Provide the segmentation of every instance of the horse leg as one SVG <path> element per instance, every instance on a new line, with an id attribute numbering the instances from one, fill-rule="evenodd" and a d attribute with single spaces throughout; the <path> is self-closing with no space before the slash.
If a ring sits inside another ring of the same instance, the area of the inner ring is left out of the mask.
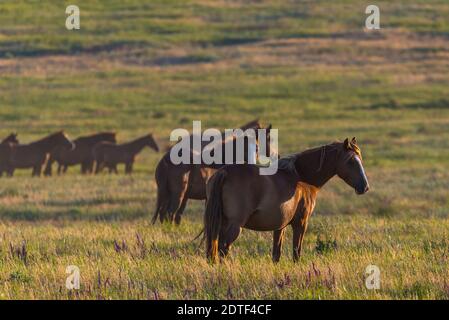
<path id="1" fill-rule="evenodd" d="M 130 174 L 132 173 L 133 167 L 133 163 L 131 162 L 129 162 L 125 164 L 125 173 L 129 175 Z"/>
<path id="2" fill-rule="evenodd" d="M 89 173 L 87 174 L 91 174 L 93 173 L 94 161 L 90 160 L 86 162 L 86 174 Z"/>
<path id="3" fill-rule="evenodd" d="M 112 166 L 112 169 L 115 174 L 119 174 L 118 173 L 117 165 L 116 164 Z"/>
<path id="4" fill-rule="evenodd" d="M 53 162 L 52 159 L 49 159 L 47 163 L 46 167 L 44 171 L 44 175 L 47 176 L 52 176 L 52 166 Z"/>
<path id="5" fill-rule="evenodd" d="M 60 175 L 61 175 L 62 169 L 62 164 L 58 164 L 57 174 Z"/>
<path id="6" fill-rule="evenodd" d="M 273 262 L 277 263 L 280 259 L 281 255 L 281 251 L 284 239 L 285 233 L 285 228 L 284 228 L 280 230 L 275 230 L 273 233 L 273 241 L 272 258 Z"/>
<path id="7" fill-rule="evenodd" d="M 68 165 L 64 165 L 63 168 L 63 174 L 66 174 L 68 169 Z"/>
<path id="8" fill-rule="evenodd" d="M 293 258 L 294 262 L 298 262 L 301 254 L 302 245 L 305 232 L 306 232 L 308 220 L 304 219 L 299 222 L 299 223 L 292 225 L 293 231 Z"/>
<path id="9" fill-rule="evenodd" d="M 172 181 L 170 188 L 171 192 L 168 205 L 166 214 L 169 221 L 173 221 L 175 217 L 176 212 L 180 209 L 182 202 L 186 196 L 187 189 L 188 185 L 188 179 L 189 175 L 183 175 L 179 177 L 178 176 L 176 181 Z"/>
<path id="10" fill-rule="evenodd" d="M 86 164 L 87 163 L 83 162 L 81 164 L 81 174 L 84 174 L 82 175 L 86 174 L 87 168 L 86 169 Z"/>
<path id="11" fill-rule="evenodd" d="M 180 225 L 183 212 L 184 212 L 188 199 L 187 195 L 184 195 L 183 199 L 179 208 L 176 212 L 175 215 L 175 223 L 176 225 Z"/>
<path id="12" fill-rule="evenodd" d="M 103 169 L 104 167 L 104 163 L 99 161 L 98 160 L 96 166 L 95 170 L 95 174 L 99 174 Z"/>
<path id="13" fill-rule="evenodd" d="M 230 223 L 224 228 L 222 228 L 222 233 L 220 234 L 219 245 L 219 252 L 221 257 L 223 258 L 227 256 L 229 252 L 229 250 L 233 242 L 237 239 L 241 232 L 241 228 L 240 225 L 234 223 Z"/>
<path id="14" fill-rule="evenodd" d="M 164 217 L 164 220 L 167 219 L 172 223 L 175 219 L 175 215 L 181 206 L 181 204 L 183 200 L 185 192 L 182 190 L 176 190 L 176 191 L 171 194 L 170 193 L 170 198 L 169 203 L 167 207 L 166 217 Z"/>
<path id="15" fill-rule="evenodd" d="M 40 165 L 35 165 L 37 166 L 33 167 L 32 176 L 35 177 L 40 177 L 42 168 L 43 167 L 39 164 Z"/>

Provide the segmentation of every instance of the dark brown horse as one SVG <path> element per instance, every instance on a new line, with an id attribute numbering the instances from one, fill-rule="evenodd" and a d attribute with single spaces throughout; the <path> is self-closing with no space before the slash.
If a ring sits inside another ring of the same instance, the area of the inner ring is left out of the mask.
<path id="1" fill-rule="evenodd" d="M 65 173 L 70 165 L 71 166 L 81 164 L 81 174 L 93 173 L 94 160 L 93 151 L 94 146 L 101 142 L 109 142 L 115 144 L 116 142 L 116 133 L 112 132 L 102 132 L 96 134 L 80 137 L 73 141 L 75 147 L 72 151 L 70 148 L 58 147 L 51 151 L 44 174 L 48 176 L 52 176 L 52 164 L 57 161 L 58 165 L 58 174 Z"/>
<path id="2" fill-rule="evenodd" d="M 28 144 L 16 144 L 18 145 L 10 144 L 1 146 L 2 152 L 5 156 L 7 160 L 7 170 L 9 176 L 13 176 L 15 169 L 33 168 L 32 175 L 35 176 L 40 176 L 42 167 L 47 159 L 48 155 L 54 148 L 59 147 L 73 148 L 74 146 L 67 136 L 63 131 L 60 131 L 35 142 Z"/>
<path id="3" fill-rule="evenodd" d="M 152 134 L 150 134 L 130 142 L 116 145 L 110 142 L 99 142 L 94 148 L 93 153 L 96 164 L 96 168 L 95 173 L 97 174 L 101 172 L 103 168 L 108 167 L 111 174 L 113 172 L 118 173 L 117 164 L 124 163 L 125 165 L 125 173 L 131 175 L 136 156 L 141 152 L 143 148 L 147 146 L 158 152 L 159 148 Z"/>
<path id="4" fill-rule="evenodd" d="M 8 165 L 8 160 L 6 155 L 4 155 L 4 148 L 0 147 L 0 177 L 2 177 L 4 172 L 7 171 Z M 6 146 L 10 144 L 14 145 L 19 144 L 16 133 L 12 133 L 0 142 L 0 146 Z"/>
<path id="5" fill-rule="evenodd" d="M 218 165 L 210 166 L 202 164 L 173 164 L 170 158 L 170 152 L 169 150 L 160 161 L 156 169 L 155 175 L 157 186 L 157 200 L 156 209 L 152 221 L 153 225 L 156 222 L 158 217 L 161 222 L 174 220 L 176 224 L 180 224 L 182 215 L 187 204 L 188 199 L 201 200 L 206 200 L 206 182 L 222 165 Z M 257 131 L 257 129 L 263 129 L 258 120 L 254 120 L 241 127 L 242 130 L 253 129 Z M 271 125 L 265 129 L 271 130 Z M 247 160 L 247 154 L 245 153 L 245 162 Z M 225 153 L 223 149 L 222 155 L 225 157 Z M 247 143 L 244 150 L 247 151 Z M 205 148 L 206 143 L 201 147 Z M 271 151 L 267 148 L 268 153 Z"/>
<path id="6" fill-rule="evenodd" d="M 354 137 L 351 142 L 347 139 L 342 143 L 334 143 L 302 152 L 278 161 L 280 170 L 275 174 L 270 176 L 260 176 L 256 165 L 231 165 L 221 168 L 209 181 L 207 185 L 207 198 L 205 216 L 205 232 L 207 257 L 216 262 L 219 253 L 222 257 L 227 255 L 230 247 L 240 234 L 242 227 L 258 231 L 273 231 L 273 261 L 279 261 L 286 226 L 291 225 L 293 232 L 293 260 L 297 262 L 300 256 L 303 238 L 308 224 L 308 220 L 314 209 L 318 191 L 333 177 L 337 175 L 349 185 L 354 188 L 357 194 L 363 194 L 369 190 L 369 184 L 362 163 L 361 152 Z"/>

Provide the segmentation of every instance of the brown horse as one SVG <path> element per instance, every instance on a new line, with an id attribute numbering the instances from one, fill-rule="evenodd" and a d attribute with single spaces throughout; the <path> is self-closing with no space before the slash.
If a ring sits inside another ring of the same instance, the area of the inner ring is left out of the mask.
<path id="1" fill-rule="evenodd" d="M 55 148 L 50 154 L 44 174 L 47 176 L 52 176 L 52 164 L 57 161 L 58 165 L 57 174 L 66 173 L 69 166 L 81 164 L 81 174 L 93 173 L 94 160 L 93 151 L 94 146 L 101 142 L 109 142 L 115 144 L 116 142 L 116 133 L 112 132 L 102 132 L 96 134 L 80 137 L 73 141 L 75 147 L 72 151 L 68 148 L 60 147 Z"/>
<path id="2" fill-rule="evenodd" d="M 11 133 L 11 134 L 1 141 L 0 144 L 0 177 L 2 177 L 4 172 L 7 171 L 8 165 L 8 160 L 6 156 L 4 156 L 4 150 L 1 146 L 6 146 L 10 144 L 14 145 L 19 144 L 16 133 Z"/>
<path id="3" fill-rule="evenodd" d="M 47 159 L 48 155 L 54 148 L 59 147 L 73 148 L 74 146 L 67 136 L 63 131 L 60 131 L 30 144 L 9 144 L 2 147 L 7 160 L 7 170 L 9 176 L 13 176 L 15 169 L 33 168 L 32 176 L 40 176 L 43 165 Z"/>
<path id="4" fill-rule="evenodd" d="M 202 200 L 206 200 L 206 182 L 222 165 L 218 165 L 210 166 L 202 164 L 173 164 L 170 159 L 170 152 L 167 152 L 157 165 L 155 175 L 157 186 L 157 200 L 156 209 L 152 221 L 153 225 L 156 222 L 158 217 L 161 223 L 165 221 L 175 221 L 176 224 L 180 224 L 182 215 L 187 204 L 188 199 Z M 249 129 L 257 130 L 262 128 L 258 120 L 254 120 L 241 127 L 242 131 Z M 247 152 L 247 140 L 244 147 Z M 271 130 L 271 125 L 265 129 Z M 247 154 L 245 153 L 245 160 L 247 162 Z M 224 149 L 221 155 L 225 156 Z M 271 152 L 267 147 L 267 153 Z M 206 143 L 201 147 L 205 148 Z M 269 141 L 268 135 L 266 140 Z"/>
<path id="5" fill-rule="evenodd" d="M 145 146 L 147 146 L 159 153 L 159 148 L 152 134 L 150 134 L 130 142 L 117 145 L 110 142 L 100 142 L 94 147 L 93 154 L 96 164 L 96 168 L 95 173 L 97 174 L 101 172 L 104 167 L 109 167 L 109 173 L 113 172 L 118 173 L 117 164 L 121 163 L 125 164 L 125 174 L 131 174 L 133 170 L 133 164 L 138 153 L 140 153 Z"/>
<path id="6" fill-rule="evenodd" d="M 207 258 L 216 262 L 219 253 L 222 257 L 227 255 L 230 247 L 240 234 L 242 227 L 258 231 L 273 231 L 273 249 L 272 253 L 273 261 L 279 261 L 286 226 L 291 225 L 293 232 L 293 260 L 297 262 L 300 256 L 303 238 L 307 228 L 308 220 L 314 209 L 318 191 L 333 177 L 337 175 L 349 185 L 354 188 L 357 194 L 363 194 L 369 190 L 369 184 L 362 163 L 361 152 L 354 137 L 351 142 L 347 138 L 343 143 L 339 142 L 308 150 L 280 160 L 278 173 L 270 176 L 259 176 L 257 166 L 251 165 L 231 165 L 223 167 L 211 178 L 207 185 L 207 198 L 205 216 L 205 233 Z"/>

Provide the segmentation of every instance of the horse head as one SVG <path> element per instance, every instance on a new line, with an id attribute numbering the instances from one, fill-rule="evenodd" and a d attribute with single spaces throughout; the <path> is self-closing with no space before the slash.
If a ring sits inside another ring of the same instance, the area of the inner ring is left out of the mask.
<path id="1" fill-rule="evenodd" d="M 67 148 L 73 151 L 75 148 L 75 144 L 71 141 L 66 133 L 62 130 L 53 135 L 54 141 L 56 145 L 59 145 L 65 148 Z"/>
<path id="2" fill-rule="evenodd" d="M 338 153 L 337 158 L 336 171 L 337 169 L 337 175 L 342 179 L 349 185 L 355 189 L 356 193 L 360 195 L 366 193 L 369 189 L 369 185 L 368 181 L 362 162 L 362 156 L 361 151 L 357 144 L 355 136 L 350 142 L 348 138 L 341 144 L 341 148 Z"/>
<path id="3" fill-rule="evenodd" d="M 149 134 L 147 137 L 146 141 L 146 145 L 152 149 L 157 152 L 159 152 L 159 147 L 155 139 L 154 138 L 153 134 Z"/>

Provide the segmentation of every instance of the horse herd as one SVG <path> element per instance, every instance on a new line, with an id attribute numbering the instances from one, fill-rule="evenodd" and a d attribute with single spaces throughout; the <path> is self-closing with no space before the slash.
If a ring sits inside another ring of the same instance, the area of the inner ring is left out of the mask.
<path id="1" fill-rule="evenodd" d="M 152 223 L 174 222 L 180 225 L 182 215 L 189 199 L 206 200 L 204 219 L 203 238 L 206 243 L 206 257 L 213 262 L 228 255 L 231 246 L 240 234 L 242 228 L 260 231 L 273 231 L 272 258 L 274 262 L 279 262 L 286 228 L 290 225 L 293 230 L 293 259 L 298 262 L 309 219 L 314 209 L 318 192 L 333 176 L 338 176 L 358 194 L 364 194 L 370 189 L 362 162 L 362 154 L 355 138 L 310 149 L 283 157 L 276 156 L 278 171 L 272 175 L 260 175 L 258 165 L 248 163 L 249 154 L 245 152 L 243 164 L 174 164 L 170 157 L 171 147 L 163 156 L 157 165 L 155 172 L 155 179 L 157 186 L 157 201 Z M 124 163 L 126 173 L 131 174 L 136 155 L 146 146 L 159 151 L 158 145 L 151 134 L 124 144 L 116 144 L 116 133 L 106 132 L 79 138 L 71 142 L 62 130 L 36 142 L 25 145 L 18 144 L 17 135 L 12 134 L 0 143 L 0 174 L 6 173 L 11 176 L 16 168 L 33 168 L 33 176 L 39 176 L 45 163 L 44 175 L 52 175 L 52 163 L 58 162 L 58 173 L 64 173 L 69 166 L 80 164 L 82 173 L 100 173 L 105 167 L 111 172 L 117 172 L 117 164 Z M 257 119 L 239 128 L 241 129 L 266 129 L 268 143 L 271 126 L 263 127 Z M 227 143 L 231 143 L 235 148 L 235 139 L 222 139 L 222 156 L 224 161 Z M 277 151 L 266 148 L 266 156 L 270 156 Z M 244 150 L 248 150 L 247 140 Z"/>
<path id="2" fill-rule="evenodd" d="M 117 165 L 122 163 L 125 164 L 125 173 L 130 174 L 133 170 L 133 165 L 137 154 L 146 146 L 151 148 L 156 151 L 160 150 L 152 134 L 149 134 L 129 142 L 121 144 L 117 144 L 115 132 L 103 132 L 87 136 L 83 136 L 71 141 L 63 131 L 59 131 L 37 141 L 27 144 L 20 144 L 17 138 L 17 134 L 11 134 L 0 143 L 0 177 L 5 173 L 9 176 L 13 176 L 16 169 L 32 169 L 32 176 L 41 176 L 44 164 L 45 166 L 44 174 L 47 176 L 52 176 L 52 166 L 54 162 L 58 163 L 58 174 L 65 173 L 69 166 L 81 165 L 81 172 L 85 174 L 94 172 L 94 164 L 96 164 L 95 169 L 96 174 L 100 173 L 104 168 L 108 168 L 110 173 L 113 172 L 118 173 L 117 169 Z"/>

